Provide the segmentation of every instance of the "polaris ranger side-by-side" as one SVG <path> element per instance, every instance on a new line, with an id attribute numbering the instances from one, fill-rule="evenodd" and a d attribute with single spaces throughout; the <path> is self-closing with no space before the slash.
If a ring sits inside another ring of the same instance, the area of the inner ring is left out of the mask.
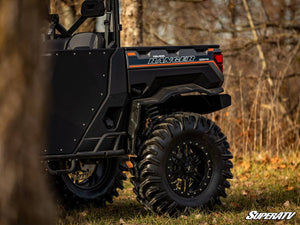
<path id="1" fill-rule="evenodd" d="M 114 196 L 118 196 L 117 188 L 123 189 L 124 171 L 128 170 L 126 163 L 129 157 L 133 165 L 130 171 L 133 177 L 131 178 L 138 201 L 144 204 L 145 208 L 155 213 L 172 215 L 185 212 L 190 208 L 211 208 L 216 204 L 220 204 L 220 197 L 226 197 L 225 188 L 229 188 L 230 184 L 227 180 L 231 178 L 232 158 L 226 138 L 217 125 L 201 115 L 221 110 L 231 104 L 230 95 L 222 94 L 223 74 L 223 58 L 218 45 L 151 47 L 120 47 L 119 0 L 87 0 L 82 4 L 81 17 L 68 31 L 60 24 L 58 15 L 50 15 L 51 26 L 45 42 L 47 49 L 45 56 L 52 61 L 52 105 L 48 144 L 43 151 L 43 158 L 50 174 L 54 175 L 61 197 L 68 206 L 75 206 L 90 202 L 100 205 L 111 202 Z M 105 16 L 105 32 L 74 33 L 87 18 Z"/>

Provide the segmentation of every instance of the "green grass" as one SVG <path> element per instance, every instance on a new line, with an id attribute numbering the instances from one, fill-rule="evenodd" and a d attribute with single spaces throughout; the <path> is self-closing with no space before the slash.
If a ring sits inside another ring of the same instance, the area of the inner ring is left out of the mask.
<path id="1" fill-rule="evenodd" d="M 176 218 L 172 218 L 164 216 L 151 215 L 144 210 L 142 205 L 135 200 L 135 196 L 132 191 L 132 186 L 128 180 L 125 183 L 125 189 L 120 192 L 120 196 L 114 199 L 114 204 L 108 204 L 106 208 L 101 208 L 91 207 L 80 210 L 69 211 L 59 210 L 59 224 L 89 224 L 93 225 L 100 224 L 204 224 L 269 224 L 300 224 L 300 157 L 299 153 L 292 153 L 288 156 L 271 158 L 266 155 L 258 155 L 254 160 L 247 156 L 241 157 L 237 157 L 233 160 L 234 166 L 232 170 L 234 177 L 230 182 L 232 187 L 227 191 L 228 197 L 222 201 L 223 206 L 217 206 L 215 211 L 211 212 L 192 211 L 189 216 L 180 216 Z M 244 219 L 252 209 L 259 212 L 267 212 L 296 211 L 296 215 L 292 220 L 274 221 L 248 221 Z"/>

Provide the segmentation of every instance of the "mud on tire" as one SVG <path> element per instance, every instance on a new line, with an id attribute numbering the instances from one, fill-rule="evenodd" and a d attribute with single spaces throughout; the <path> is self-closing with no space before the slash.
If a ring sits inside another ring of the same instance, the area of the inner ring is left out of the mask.
<path id="1" fill-rule="evenodd" d="M 197 114 L 191 113 L 177 113 L 167 117 L 154 127 L 137 158 L 132 159 L 135 167 L 131 170 L 133 177 L 131 181 L 134 185 L 134 191 L 139 201 L 144 204 L 145 208 L 153 213 L 172 215 L 185 212 L 191 208 L 211 209 L 216 204 L 221 204 L 220 197 L 226 197 L 225 188 L 229 188 L 230 184 L 227 180 L 233 177 L 230 171 L 232 164 L 230 160 L 233 156 L 229 151 L 229 146 L 226 137 L 215 123 L 208 119 Z"/>

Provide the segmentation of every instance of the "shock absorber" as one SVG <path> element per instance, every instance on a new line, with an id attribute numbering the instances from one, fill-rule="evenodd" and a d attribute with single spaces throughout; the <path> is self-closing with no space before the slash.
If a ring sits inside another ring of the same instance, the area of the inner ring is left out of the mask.
<path id="1" fill-rule="evenodd" d="M 152 126 L 156 124 L 158 121 L 158 119 L 160 115 L 159 107 L 155 105 L 153 106 L 147 107 L 146 110 L 146 114 L 148 118 L 148 119 Z"/>
<path id="2" fill-rule="evenodd" d="M 140 155 L 142 150 L 144 150 L 140 147 L 144 145 L 143 144 L 148 138 L 153 128 L 159 121 L 160 114 L 159 107 L 155 105 L 151 106 L 148 106 L 144 108 L 143 113 L 143 122 L 146 124 L 143 126 L 141 126 L 140 135 L 136 139 L 136 145 L 135 149 L 138 151 L 137 155 Z"/>

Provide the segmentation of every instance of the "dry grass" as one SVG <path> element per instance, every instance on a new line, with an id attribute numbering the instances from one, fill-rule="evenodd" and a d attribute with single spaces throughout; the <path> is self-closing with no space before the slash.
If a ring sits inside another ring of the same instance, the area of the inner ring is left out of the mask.
<path id="1" fill-rule="evenodd" d="M 272 87 L 267 80 L 256 76 L 252 77 L 242 76 L 230 76 L 230 69 L 225 76 L 225 83 L 224 88 L 232 97 L 232 105 L 228 108 L 219 112 L 213 113 L 209 117 L 219 125 L 227 136 L 232 148 L 233 153 L 241 155 L 248 154 L 253 156 L 260 153 L 268 153 L 274 155 L 285 153 L 295 149 L 300 150 L 300 97 L 299 93 L 285 94 L 283 89 L 294 89 L 284 81 L 272 80 Z M 295 79 L 295 86 L 300 79 Z"/>
<path id="2" fill-rule="evenodd" d="M 245 218 L 250 211 L 254 210 L 263 212 L 297 211 L 296 217 L 289 221 L 285 220 L 281 221 L 264 221 L 267 224 L 300 224 L 300 156 L 299 152 L 295 151 L 284 155 L 272 157 L 267 154 L 258 154 L 255 158 L 251 158 L 246 153 L 243 157 L 239 156 L 234 159 L 234 166 L 233 170 L 234 178 L 231 182 L 232 186 L 228 193 L 228 197 L 223 200 L 223 205 L 217 207 L 214 212 L 201 212 L 197 210 L 190 213 L 190 215 L 173 218 L 148 214 L 136 200 L 132 190 L 132 186 L 127 179 L 125 185 L 125 189 L 120 193 L 120 197 L 116 198 L 113 204 L 109 204 L 106 208 L 89 207 L 81 210 L 67 211 L 61 210 L 60 215 L 59 224 L 96 224 L 196 224 L 261 224 L 262 221 L 246 221 Z"/>

